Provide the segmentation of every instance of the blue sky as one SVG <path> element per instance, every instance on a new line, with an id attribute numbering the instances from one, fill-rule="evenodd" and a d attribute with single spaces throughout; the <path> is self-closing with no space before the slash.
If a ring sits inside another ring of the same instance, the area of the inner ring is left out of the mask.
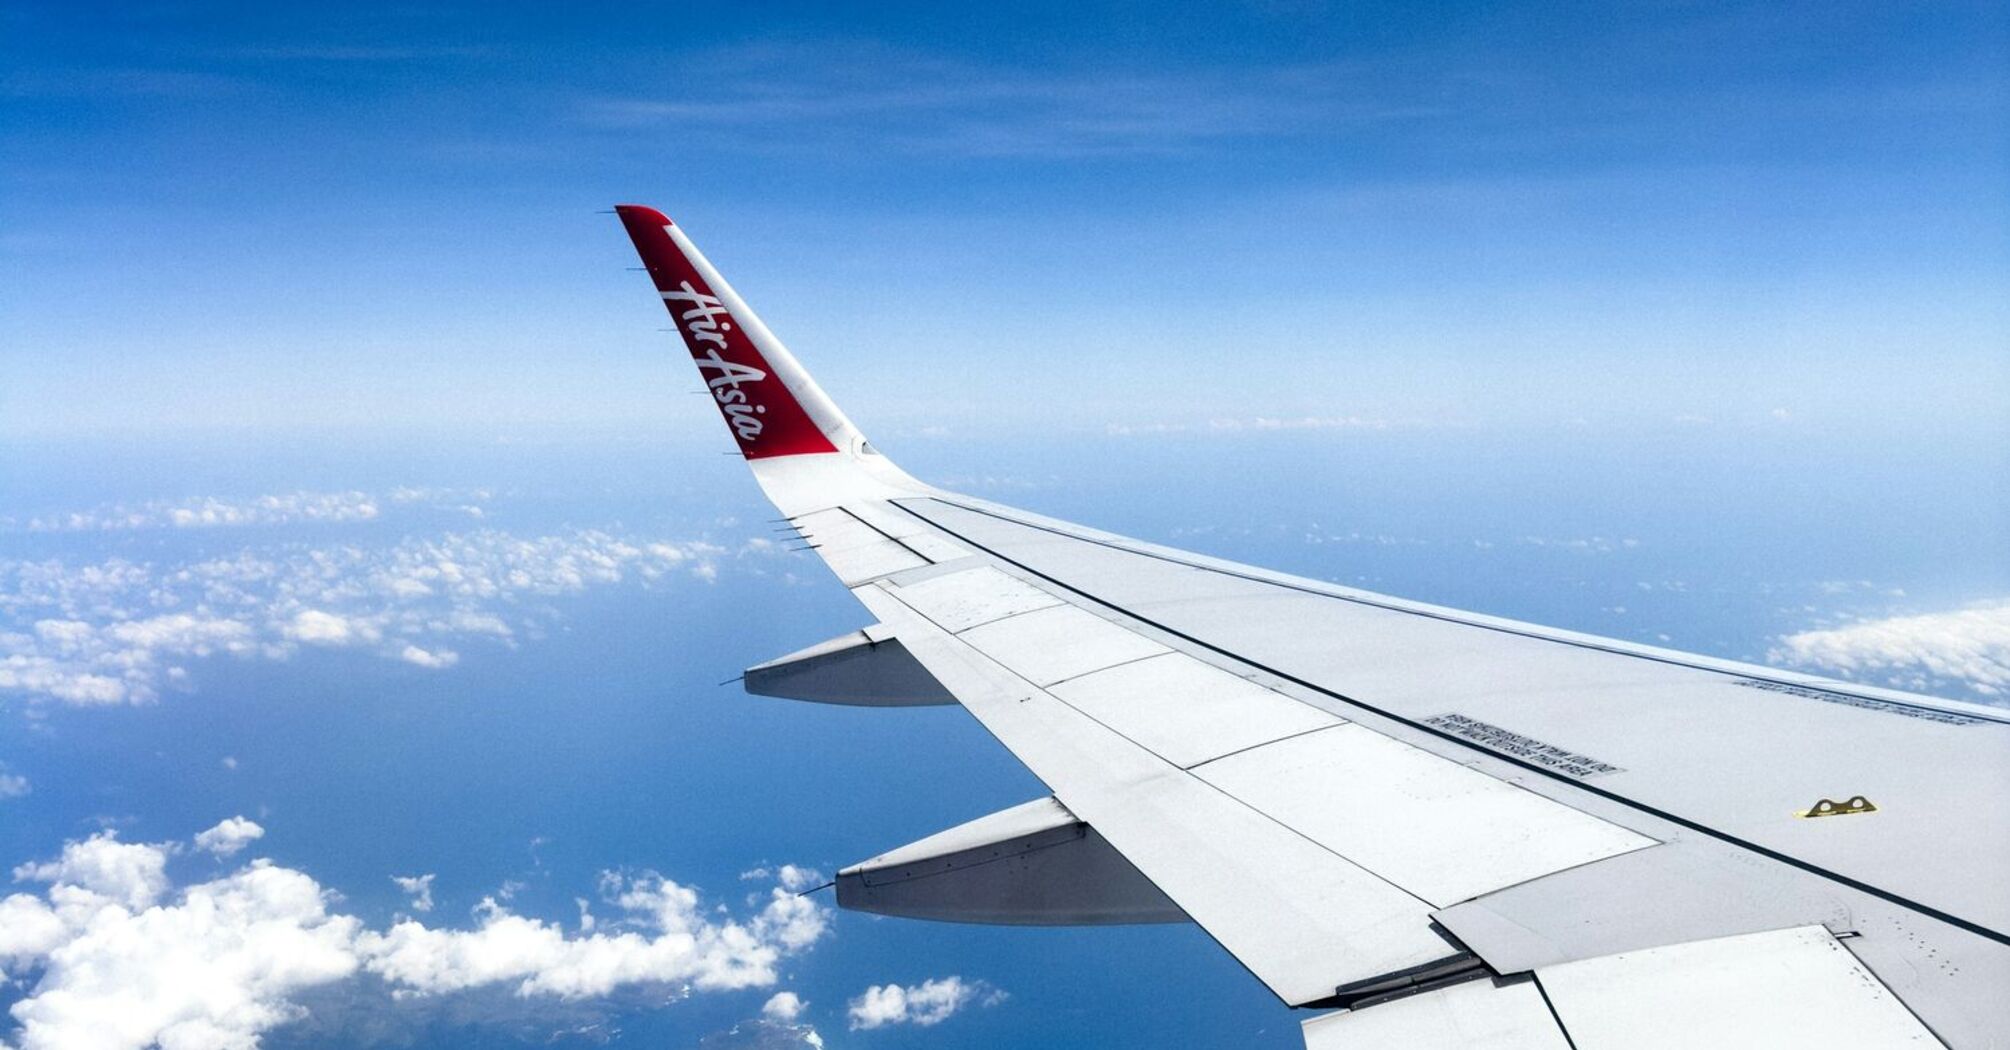
<path id="1" fill-rule="evenodd" d="M 9 12 L 4 148 L 5 426 L 11 434 L 175 424 L 647 423 L 659 412 L 657 319 L 637 308 L 618 226 L 593 212 L 621 199 L 654 203 L 681 220 L 856 413 L 889 425 L 1101 425 L 1117 416 L 1280 410 L 1434 420 L 1537 421 L 1799 413 L 1844 422 L 1874 412 L 1924 427 L 2000 413 L 2010 257 L 2004 15 L 1991 5 L 1532 5 L 1461 7 L 1282 4 L 997 9 L 775 7 L 14 5 Z M 1028 396 L 1005 406 L 970 394 L 1007 380 Z M 1263 367 L 1224 368 L 1235 346 Z"/>
<path id="2" fill-rule="evenodd" d="M 266 1045 L 490 1045 L 825 1046 L 1298 1045 L 1295 1018 L 1191 927 L 1035 932 L 874 920 L 789 895 L 802 879 L 1038 794 L 1041 786 L 959 711 L 844 711 L 749 698 L 718 684 L 746 665 L 858 627 L 863 615 L 817 563 L 767 544 L 766 508 L 692 381 L 608 205 L 648 202 L 676 217 L 877 443 L 922 479 L 1085 523 L 1323 579 L 1565 627 L 1999 704 L 2010 686 L 2010 17 L 1991 5 L 1332 5 L 1283 1 L 1235 6 L 730 8 L 12 4 L 0 21 L 0 871 L 0 1043 L 63 1046 L 62 998 L 137 1021 L 116 1046 L 162 1039 L 176 989 L 147 983 L 174 950 L 221 967 L 187 983 L 248 1004 L 227 1022 Z M 123 952 L 52 911 L 59 898 L 135 922 Z M 255 933 L 280 935 L 309 966 L 259 983 Z M 619 954 L 633 979 L 587 982 L 584 952 Z M 199 902 L 222 900 L 265 925 L 193 921 Z"/>

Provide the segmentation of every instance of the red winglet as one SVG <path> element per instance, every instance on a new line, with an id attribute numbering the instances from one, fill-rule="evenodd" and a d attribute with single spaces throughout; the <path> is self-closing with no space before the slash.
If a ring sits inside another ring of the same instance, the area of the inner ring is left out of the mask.
<path id="1" fill-rule="evenodd" d="M 715 273 L 665 215 L 654 209 L 636 205 L 618 205 L 617 212 L 737 442 L 748 459 L 835 452 L 836 448 L 757 347 L 756 332 L 765 333 L 757 319 L 736 318 L 726 301 L 739 302 L 728 287 L 720 296 L 705 273 Z"/>
<path id="2" fill-rule="evenodd" d="M 653 208 L 639 205 L 616 205 L 616 212 L 622 216 L 626 223 L 632 215 L 637 220 L 656 226 L 670 226 L 675 224 L 669 218 Z"/>

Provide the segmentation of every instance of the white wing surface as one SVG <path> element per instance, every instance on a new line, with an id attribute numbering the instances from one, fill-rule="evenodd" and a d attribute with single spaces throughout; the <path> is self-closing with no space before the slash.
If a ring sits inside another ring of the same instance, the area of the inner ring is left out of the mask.
<path id="1" fill-rule="evenodd" d="M 935 489 L 909 477 L 876 452 L 668 218 L 646 207 L 617 209 L 762 489 L 877 623 L 749 671 L 749 690 L 832 703 L 960 703 L 1047 785 L 1052 794 L 847 868 L 837 880 L 841 906 L 947 920 L 1041 924 L 1192 920 L 1289 1006 L 1340 1008 L 1306 1023 L 1308 1046 L 1532 1048 L 2010 1046 L 2010 718 L 2005 712 L 1564 632 L 1342 588 L 1151 545 Z"/>

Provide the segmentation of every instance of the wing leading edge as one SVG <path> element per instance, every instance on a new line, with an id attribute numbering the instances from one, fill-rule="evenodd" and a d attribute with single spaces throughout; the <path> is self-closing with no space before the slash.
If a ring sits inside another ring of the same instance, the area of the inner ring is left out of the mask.
<path id="1" fill-rule="evenodd" d="M 841 873 L 840 903 L 970 922 L 1151 921 L 1190 917 L 1287 1004 L 1348 1007 L 1307 1023 L 1309 1046 L 1536 1047 L 2009 1045 L 2010 901 L 1991 877 L 2010 856 L 2010 719 L 1998 711 L 1605 640 L 1368 594 L 1141 543 L 934 489 L 906 475 L 875 450 L 673 223 L 650 208 L 617 209 L 741 451 L 768 497 L 879 622 L 863 632 L 759 668 L 770 694 L 865 704 L 880 682 L 894 705 L 954 698 L 1047 784 L 1055 798 L 977 821 Z M 1818 820 L 1795 815 L 1826 794 L 1865 793 L 1879 809 Z M 1098 894 L 1059 881 L 1103 880 Z"/>

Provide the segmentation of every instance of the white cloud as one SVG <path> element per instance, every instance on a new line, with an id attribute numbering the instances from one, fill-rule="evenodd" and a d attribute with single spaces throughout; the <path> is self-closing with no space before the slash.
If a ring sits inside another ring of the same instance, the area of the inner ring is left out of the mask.
<path id="1" fill-rule="evenodd" d="M 786 955 L 806 949 L 824 934 L 828 917 L 817 906 L 777 888 L 767 906 L 746 922 L 715 919 L 695 891 L 651 873 L 629 878 L 611 875 L 603 887 L 603 897 L 623 914 L 616 923 L 596 922 L 596 932 L 568 935 L 557 923 L 516 915 L 489 897 L 477 908 L 478 927 L 471 930 L 444 930 L 405 919 L 382 933 L 366 932 L 357 941 L 368 968 L 398 986 L 422 993 L 441 993 L 492 985 L 510 985 L 518 996 L 551 995 L 569 999 L 605 995 L 622 986 L 638 984 L 687 984 L 706 991 L 768 986 L 778 980 L 774 967 Z"/>
<path id="2" fill-rule="evenodd" d="M 820 886 L 826 881 L 822 872 L 816 869 L 790 864 L 783 864 L 776 870 L 775 877 L 783 889 L 793 893 L 799 893 L 812 888 Z"/>
<path id="3" fill-rule="evenodd" d="M 210 497 L 128 504 L 106 504 L 90 510 L 40 516 L 21 521 L 9 518 L 0 519 L 0 525 L 35 532 L 119 531 L 164 528 L 179 529 L 284 525 L 295 524 L 347 524 L 377 521 L 382 517 L 386 500 L 361 492 L 298 492 L 234 500 Z M 398 506 L 415 505 L 458 511 L 480 518 L 483 512 L 480 503 L 493 495 L 483 490 L 464 492 L 442 489 L 399 488 L 391 492 L 388 502 Z"/>
<path id="4" fill-rule="evenodd" d="M 316 645 L 341 646 L 364 641 L 374 641 L 382 634 L 366 620 L 355 619 L 317 609 L 305 609 L 296 613 L 282 631 L 287 638 Z"/>
<path id="5" fill-rule="evenodd" d="M 770 1020 L 790 1023 L 800 1016 L 807 1004 L 794 991 L 779 991 L 762 1005 L 762 1016 Z"/>
<path id="6" fill-rule="evenodd" d="M 697 1042 L 697 1050 L 824 1050 L 825 1042 L 813 1026 L 762 1017 L 741 1022 L 728 1030 L 707 1035 Z"/>
<path id="7" fill-rule="evenodd" d="M 848 1004 L 848 1014 L 852 1030 L 872 1029 L 894 1024 L 929 1026 L 942 1022 L 972 1002 L 988 1007 L 1004 1001 L 1007 994 L 981 981 L 966 981 L 958 975 L 928 980 L 919 985 L 903 986 L 892 984 L 872 986 Z"/>
<path id="8" fill-rule="evenodd" d="M 220 651 L 245 652 L 251 647 L 254 631 L 249 625 L 235 620 L 182 613 L 175 613 L 114 623 L 103 628 L 103 633 L 110 641 L 128 647 L 204 656 Z M 89 624 L 71 621 L 63 624 L 65 642 L 88 641 Z M 38 632 L 49 622 L 44 621 L 37 624 Z"/>
<path id="9" fill-rule="evenodd" d="M 452 650 L 441 648 L 429 650 L 413 645 L 407 645 L 400 653 L 400 658 L 405 662 L 429 669 L 443 669 L 453 667 L 459 660 L 459 654 Z"/>
<path id="10" fill-rule="evenodd" d="M 432 887 L 436 876 L 431 873 L 418 876 L 392 876 L 392 881 L 410 898 L 409 902 L 412 910 L 423 913 L 432 911 L 434 905 Z"/>
<path id="11" fill-rule="evenodd" d="M 41 898 L 26 893 L 16 893 L 0 899 L 0 969 L 10 973 L 25 969 L 47 955 L 68 938 L 68 932 L 64 920 Z"/>
<path id="12" fill-rule="evenodd" d="M 84 706 L 126 703 L 137 698 L 132 685 L 124 679 L 81 669 L 56 659 L 18 651 L 0 658 L 0 692 L 13 692 L 50 697 L 69 704 Z M 18 635 L 0 635 L 0 644 L 23 637 Z"/>
<path id="13" fill-rule="evenodd" d="M 1632 550 L 1640 547 L 1640 540 L 1633 538 L 1610 538 L 1599 536 L 1572 538 L 1559 538 L 1536 536 L 1522 536 L 1516 542 L 1524 546 L 1558 549 L 1580 552 L 1602 554 L 1622 550 Z"/>
<path id="14" fill-rule="evenodd" d="M 2010 599 L 1953 611 L 1866 620 L 1837 627 L 1801 632 L 1783 637 L 1769 655 L 1776 662 L 1823 669 L 1853 679 L 1876 678 L 1907 689 L 1926 690 L 1952 685 L 1964 687 L 1983 697 L 1996 698 L 2010 694 Z"/>
<path id="15" fill-rule="evenodd" d="M 636 542 L 591 529 L 531 538 L 487 529 L 404 539 L 389 547 L 275 545 L 182 564 L 154 565 L 114 557 L 94 564 L 0 559 L 0 692 L 84 706 L 150 702 L 189 679 L 188 661 L 224 655 L 242 659 L 286 659 L 304 648 L 357 649 L 427 668 L 451 668 L 462 658 L 454 640 L 484 639 L 509 643 L 556 613 L 533 599 L 553 598 L 629 581 L 653 587 L 679 573 L 712 580 L 720 558 L 763 553 L 752 547 L 737 552 L 709 543 Z"/>
<path id="16" fill-rule="evenodd" d="M 786 863 L 776 866 L 765 864 L 740 872 L 738 878 L 742 881 L 774 881 L 783 889 L 792 893 L 799 893 L 826 885 L 827 878 L 820 870 L 810 867 Z"/>
<path id="17" fill-rule="evenodd" d="M 60 939 L 38 958 L 39 980 L 11 1010 L 21 1050 L 91 1047 L 122 1050 L 144 1046 L 254 1048 L 259 1033 L 299 1015 L 300 1009 L 290 999 L 298 992 L 345 978 L 358 968 L 352 943 L 358 920 L 327 913 L 327 894 L 307 875 L 259 861 L 219 880 L 188 887 L 174 903 L 135 909 L 97 898 L 88 906 L 53 909 L 64 920 Z M 61 882 L 49 890 L 52 901 L 72 888 Z"/>
<path id="18" fill-rule="evenodd" d="M 81 907 L 98 900 L 133 910 L 145 909 L 161 896 L 170 885 L 164 869 L 172 846 L 121 843 L 113 831 L 104 831 L 86 839 L 70 842 L 56 860 L 18 865 L 12 873 L 16 881 L 52 882 L 51 899 L 61 907 Z"/>
<path id="19" fill-rule="evenodd" d="M 489 987 L 506 988 L 519 997 L 577 1000 L 636 986 L 721 990 L 772 986 L 780 960 L 809 949 L 828 929 L 824 910 L 777 887 L 766 905 L 742 921 L 703 901 L 695 891 L 653 874 L 603 876 L 603 898 L 620 916 L 571 933 L 552 922 L 513 914 L 493 900 L 483 901 L 475 929 L 432 928 L 406 918 L 379 932 L 329 908 L 338 898 L 305 873 L 259 859 L 222 877 L 174 891 L 165 870 L 181 843 L 127 844 L 110 831 L 67 844 L 56 859 L 16 867 L 16 880 L 49 884 L 42 893 L 15 893 L 0 900 L 0 965 L 24 994 L 9 1009 L 18 1029 L 0 1037 L 21 1050 L 255 1047 L 262 1032 L 302 1016 L 301 993 L 370 972 L 385 982 L 395 996 L 414 998 Z M 411 878 L 424 891 L 432 876 Z"/>
<path id="20" fill-rule="evenodd" d="M 221 858 L 233 856 L 264 835 L 263 827 L 241 816 L 233 816 L 194 836 L 194 846 Z"/>
<path id="21" fill-rule="evenodd" d="M 0 800 L 18 798 L 28 795 L 32 789 L 29 779 L 24 775 L 8 772 L 6 765 L 0 762 Z"/>

